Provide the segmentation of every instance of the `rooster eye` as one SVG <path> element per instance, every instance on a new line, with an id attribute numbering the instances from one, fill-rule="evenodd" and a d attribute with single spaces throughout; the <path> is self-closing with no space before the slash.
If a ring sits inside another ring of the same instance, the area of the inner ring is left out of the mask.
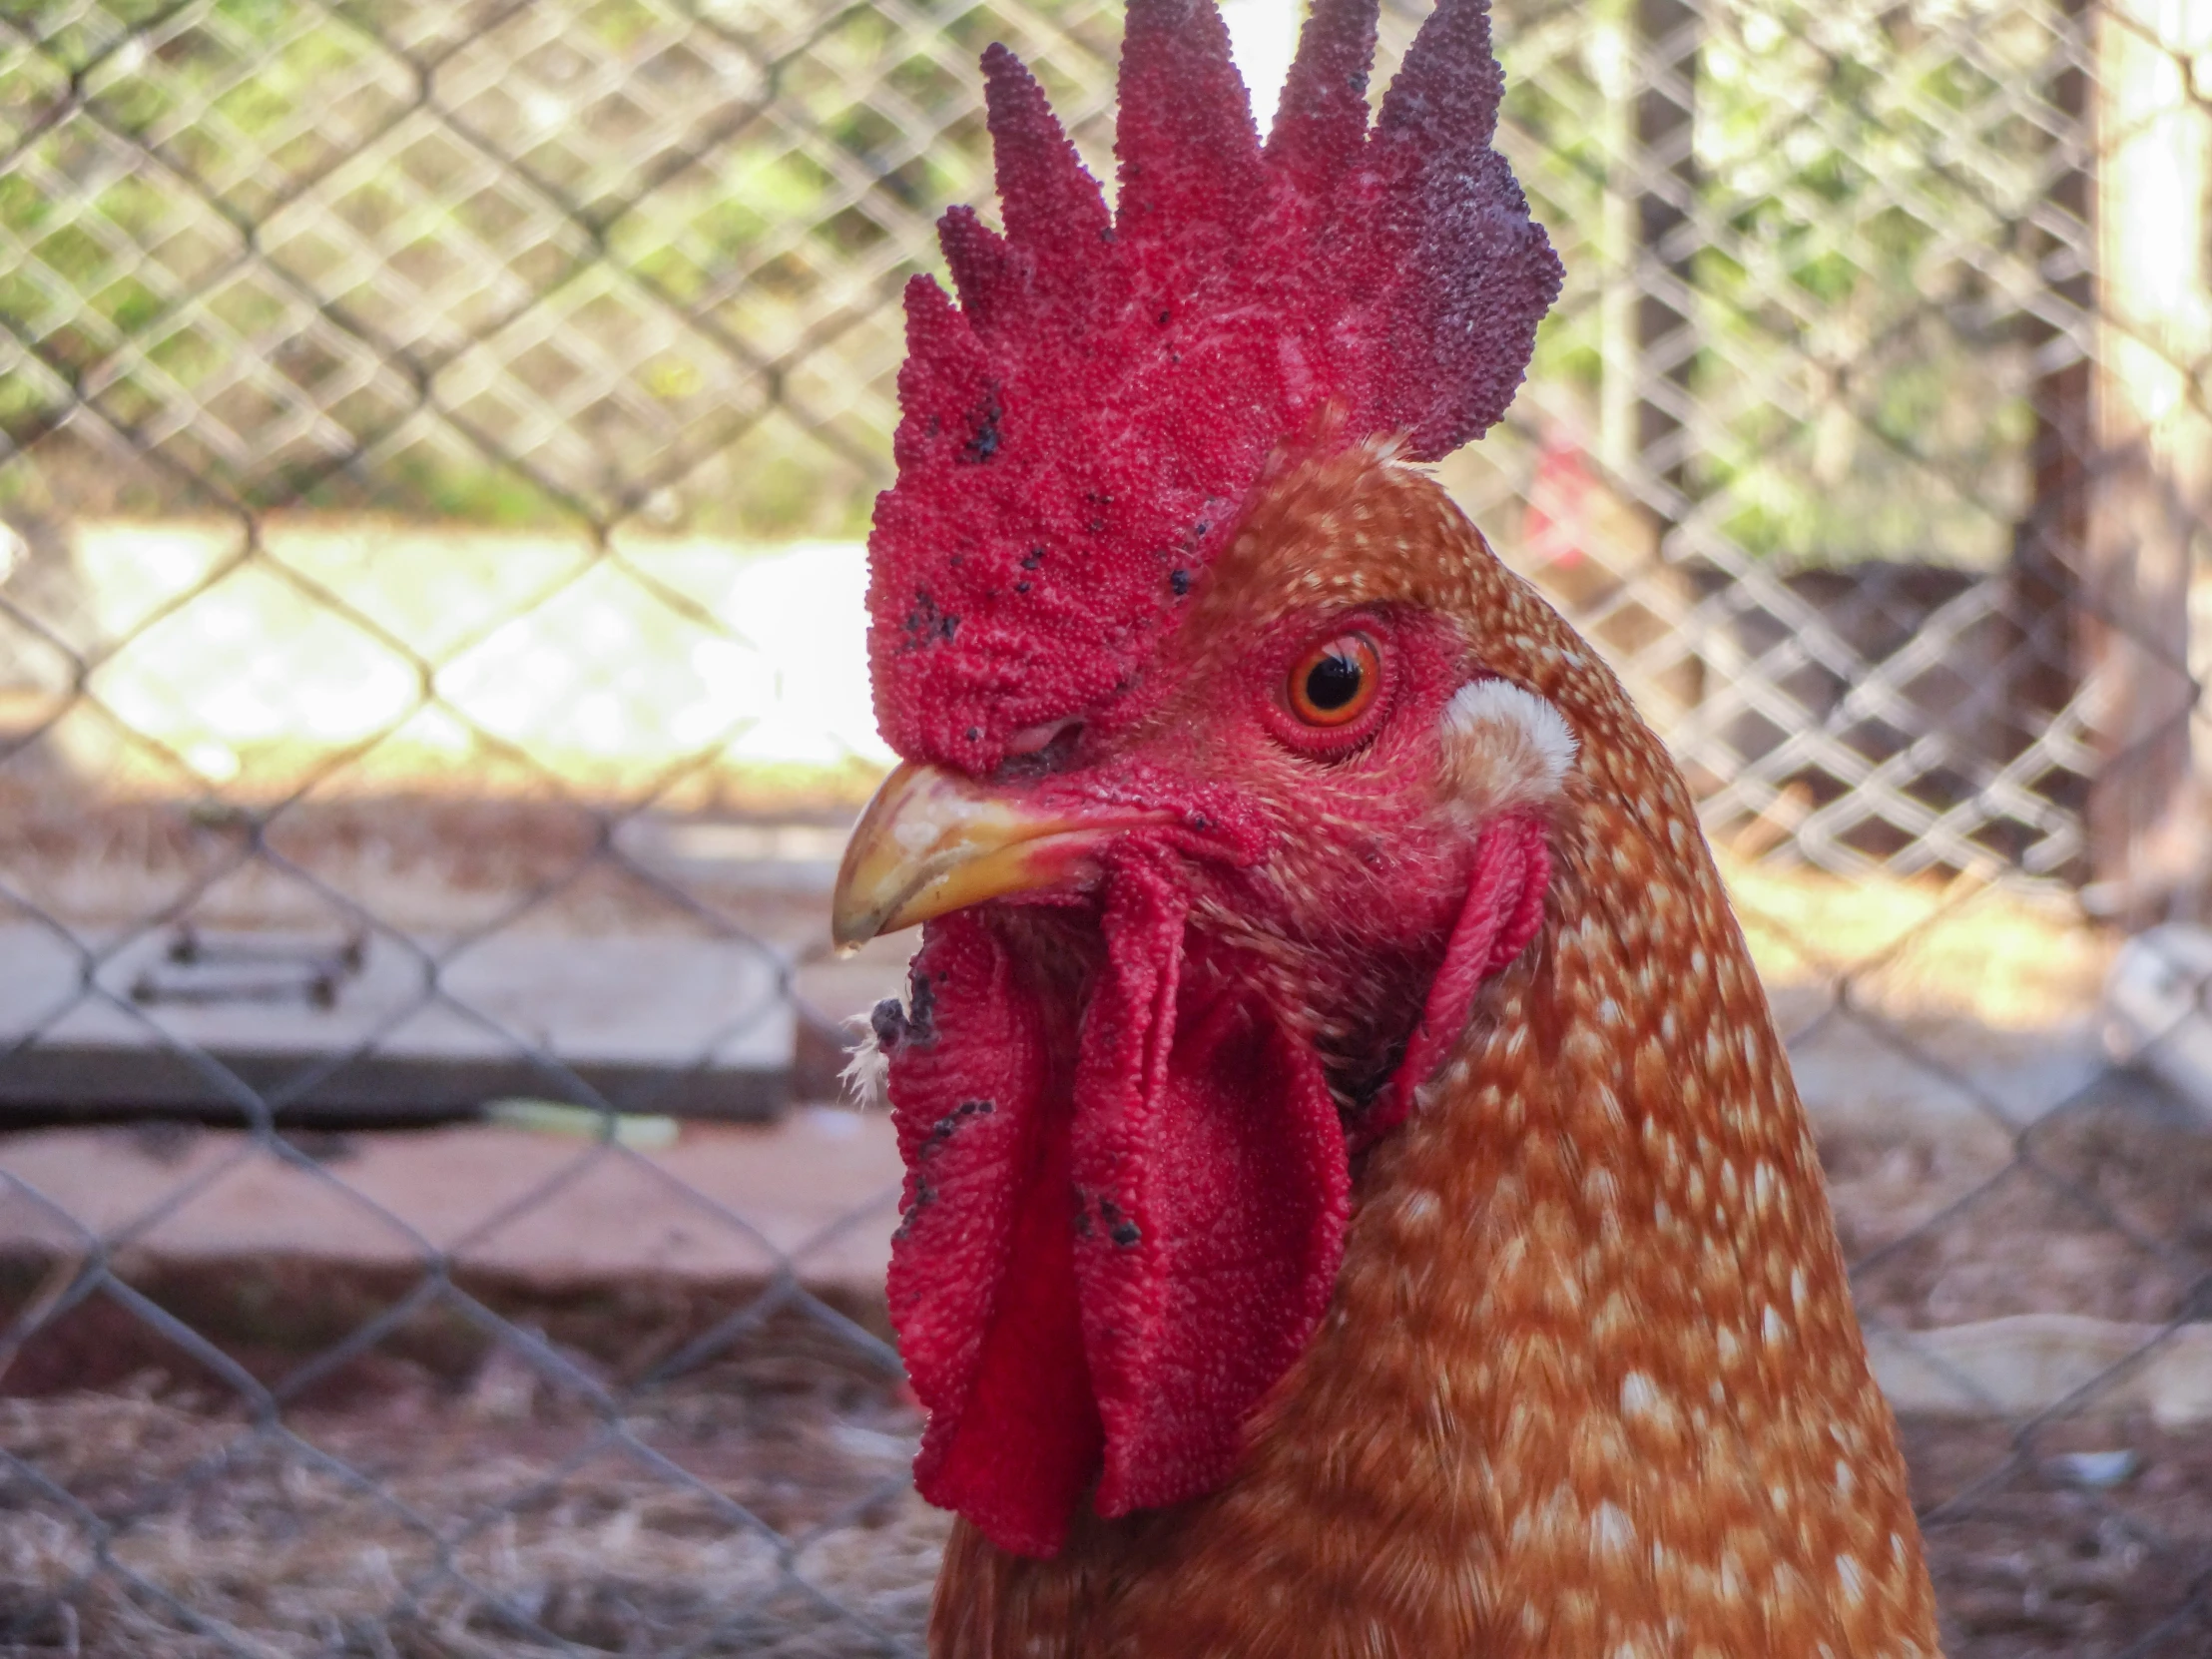
<path id="1" fill-rule="evenodd" d="M 1307 725 L 1326 728 L 1342 727 L 1354 722 L 1371 707 L 1382 685 L 1381 663 L 1375 643 L 1365 634 L 1350 633 L 1332 639 L 1309 651 L 1292 669 L 1286 690 L 1292 712 Z"/>

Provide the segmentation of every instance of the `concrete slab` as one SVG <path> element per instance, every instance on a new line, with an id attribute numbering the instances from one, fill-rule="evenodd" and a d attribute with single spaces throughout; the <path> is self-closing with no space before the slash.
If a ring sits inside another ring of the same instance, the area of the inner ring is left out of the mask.
<path id="1" fill-rule="evenodd" d="M 1869 1334 L 1870 1360 L 1877 1380 L 1897 1411 L 1970 1417 L 1997 1414 L 2018 1418 L 2070 1407 L 2101 1413 L 2146 1411 L 2161 1428 L 2183 1429 L 2212 1420 L 2212 1324 L 2169 1326 L 2117 1322 L 2067 1314 L 2033 1314 L 1924 1331 L 1875 1330 Z"/>
<path id="2" fill-rule="evenodd" d="M 1970 1018 L 1882 1019 L 1822 1009 L 1819 1000 L 1784 989 L 1774 997 L 1799 1090 L 1818 1128 L 1889 1137 L 2001 1142 L 2089 1090 L 2112 1070 L 2088 1018 L 2073 1019 L 2030 1030 L 2001 1029 Z"/>
<path id="3" fill-rule="evenodd" d="M 0 1123 L 8 1109 L 83 1103 L 111 1110 L 226 1105 L 222 1081 L 189 1056 L 203 1051 L 267 1098 L 282 1097 L 290 1121 L 319 1112 L 449 1116 L 503 1096 L 565 1094 L 562 1066 L 619 1108 L 730 1118 L 764 1117 L 784 1104 L 797 1030 L 781 957 L 752 942 L 680 935 L 559 937 L 503 931 L 473 942 L 401 939 L 389 934 L 205 933 L 173 928 L 129 938 L 92 966 L 90 996 L 84 950 L 42 925 L 0 925 L 0 1044 L 37 1036 L 0 1067 Z M 98 953 L 122 935 L 86 934 L 83 944 Z"/>
<path id="4" fill-rule="evenodd" d="M 647 1153 L 556 1134 L 476 1127 L 347 1136 L 338 1155 L 305 1168 L 233 1131 L 152 1134 L 125 1128 L 47 1130 L 0 1137 L 0 1250 L 72 1255 L 99 1247 L 146 1251 L 175 1262 L 272 1255 L 383 1267 L 448 1252 L 459 1266 L 565 1283 L 653 1276 L 709 1281 L 766 1279 L 787 1257 L 803 1284 L 820 1292 L 880 1299 L 902 1170 L 888 1118 L 814 1106 L 768 1126 L 687 1125 L 674 1145 Z"/>

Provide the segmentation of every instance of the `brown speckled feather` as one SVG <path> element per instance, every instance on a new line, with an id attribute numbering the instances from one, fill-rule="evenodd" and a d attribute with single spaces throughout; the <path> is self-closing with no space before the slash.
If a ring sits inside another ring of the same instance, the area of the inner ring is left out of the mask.
<path id="1" fill-rule="evenodd" d="M 1398 601 L 1456 620 L 1475 665 L 1549 698 L 1580 738 L 1580 759 L 1552 816 L 1553 878 L 1539 940 L 1483 992 L 1459 1047 L 1404 1127 L 1367 1157 L 1332 1313 L 1252 1423 L 1246 1458 L 1225 1488 L 1195 1503 L 1110 1523 L 1086 1515 L 1057 1559 L 1016 1559 L 957 1525 L 939 1585 L 929 1644 L 937 1659 L 1330 1659 L 1463 1655 L 1487 1659 L 1741 1659 L 1769 1655 L 1903 1659 L 1936 1652 L 1933 1603 L 1890 1413 L 1870 1377 L 1807 1121 L 1766 1002 L 1677 770 L 1612 677 L 1567 625 L 1497 561 L 1441 491 L 1423 476 L 1363 451 L 1274 478 L 1173 650 L 1205 651 L 1209 635 L 1298 607 Z"/>

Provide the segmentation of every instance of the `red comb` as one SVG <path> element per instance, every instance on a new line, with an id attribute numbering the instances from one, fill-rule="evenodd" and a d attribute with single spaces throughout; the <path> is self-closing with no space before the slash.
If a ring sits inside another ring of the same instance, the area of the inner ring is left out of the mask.
<path id="1" fill-rule="evenodd" d="M 1267 146 L 1260 144 L 1214 0 L 1131 0 L 1119 82 L 1118 210 L 1110 214 L 1035 82 L 1011 52 L 994 45 L 983 58 L 1004 236 L 957 207 L 939 225 L 958 306 L 927 276 L 909 282 L 895 487 L 879 498 L 870 540 L 871 654 L 878 725 L 901 755 L 976 773 L 995 767 L 1012 732 L 1096 709 L 1128 687 L 1202 568 L 1232 533 L 1246 495 L 1272 449 L 1325 429 L 1332 444 L 1398 434 L 1412 459 L 1436 459 L 1498 419 L 1524 374 L 1537 324 L 1559 289 L 1560 265 L 1492 141 L 1502 77 L 1491 53 L 1486 0 L 1437 0 L 1370 130 L 1365 88 L 1375 49 L 1378 0 L 1316 0 Z"/>

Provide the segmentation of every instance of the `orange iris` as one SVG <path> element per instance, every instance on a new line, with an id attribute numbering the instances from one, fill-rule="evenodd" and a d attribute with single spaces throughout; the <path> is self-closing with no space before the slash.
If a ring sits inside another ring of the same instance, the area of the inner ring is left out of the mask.
<path id="1" fill-rule="evenodd" d="M 1318 645 L 1303 656 L 1292 669 L 1287 683 L 1287 699 L 1292 712 L 1306 724 L 1327 729 L 1351 725 L 1372 706 L 1382 686 L 1381 662 L 1375 643 L 1364 633 L 1346 633 Z"/>

